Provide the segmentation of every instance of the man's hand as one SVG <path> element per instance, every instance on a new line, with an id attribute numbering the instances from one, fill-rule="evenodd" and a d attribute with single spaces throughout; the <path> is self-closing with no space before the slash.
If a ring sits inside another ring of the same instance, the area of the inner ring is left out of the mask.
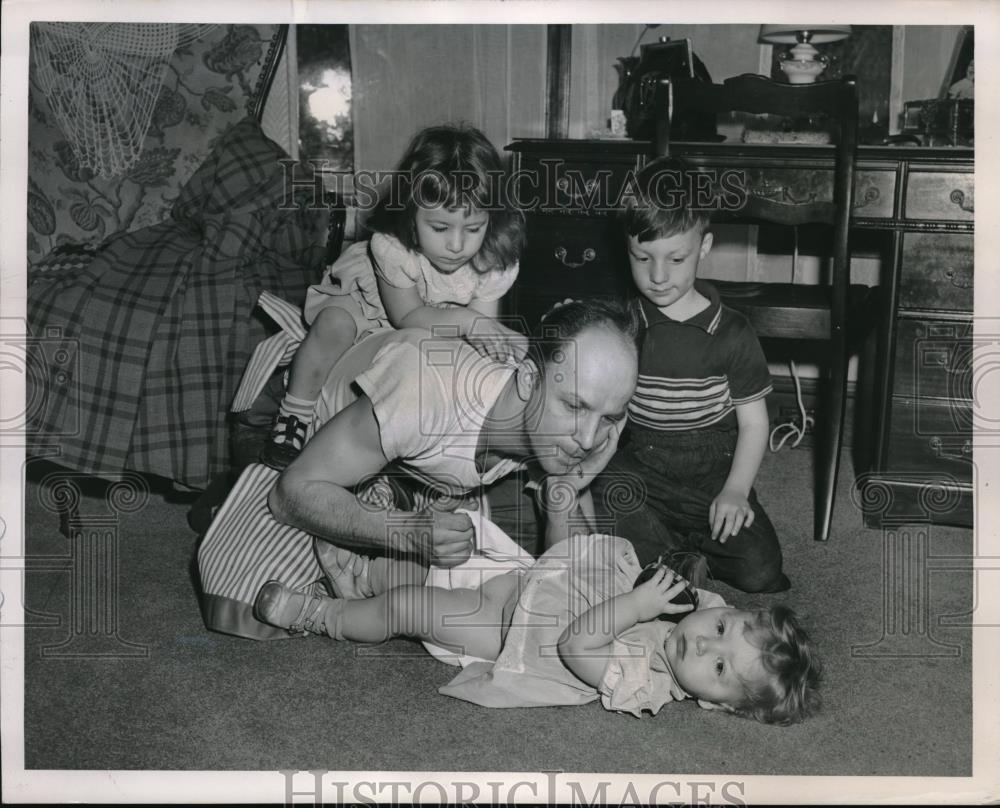
<path id="1" fill-rule="evenodd" d="M 755 516 L 747 497 L 738 491 L 724 488 L 713 501 L 709 510 L 709 519 L 712 530 L 712 539 L 724 543 L 731 537 L 736 535 L 744 527 L 752 526 Z"/>
<path id="2" fill-rule="evenodd" d="M 598 445 L 576 466 L 572 467 L 562 475 L 557 475 L 557 479 L 570 484 L 578 491 L 582 490 L 589 486 L 596 476 L 603 471 L 617 450 L 619 440 L 627 419 L 623 419 L 612 424 L 604 441 Z"/>
<path id="3" fill-rule="evenodd" d="M 427 508 L 412 515 L 402 532 L 399 548 L 405 552 L 413 553 L 433 565 L 441 567 L 452 567 L 462 563 L 470 557 L 473 549 L 475 536 L 472 522 L 468 514 Z"/>
<path id="4" fill-rule="evenodd" d="M 671 599 L 684 590 L 687 582 L 665 567 L 659 569 L 650 579 L 634 589 L 631 593 L 638 612 L 638 619 L 643 622 L 654 619 L 661 614 L 678 614 L 693 610 L 692 604 L 680 604 L 670 603 Z"/>

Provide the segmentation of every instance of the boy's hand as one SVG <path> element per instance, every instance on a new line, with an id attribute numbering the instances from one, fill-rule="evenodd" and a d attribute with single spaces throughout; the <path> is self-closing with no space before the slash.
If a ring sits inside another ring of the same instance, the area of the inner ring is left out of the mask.
<path id="1" fill-rule="evenodd" d="M 684 590 L 687 582 L 666 568 L 660 568 L 649 580 L 641 584 L 632 591 L 638 613 L 638 619 L 642 622 L 653 620 L 661 614 L 678 614 L 690 611 L 694 608 L 691 604 L 680 604 L 670 603 L 671 599 Z"/>
<path id="2" fill-rule="evenodd" d="M 752 526 L 755 517 L 754 512 L 749 503 L 747 497 L 738 491 L 724 488 L 713 501 L 709 510 L 709 519 L 712 529 L 712 539 L 724 543 L 731 537 L 736 535 L 744 527 Z"/>

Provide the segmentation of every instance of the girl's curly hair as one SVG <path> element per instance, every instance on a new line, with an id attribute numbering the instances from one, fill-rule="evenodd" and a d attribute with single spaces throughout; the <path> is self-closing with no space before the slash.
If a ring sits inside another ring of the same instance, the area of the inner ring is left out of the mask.
<path id="1" fill-rule="evenodd" d="M 746 698 L 741 704 L 731 706 L 735 712 L 763 723 L 786 725 L 799 722 L 820 708 L 820 699 L 817 690 L 821 676 L 821 664 L 807 635 L 800 625 L 794 612 L 786 606 L 779 605 L 755 612 L 755 622 L 748 627 L 752 642 L 761 650 L 761 659 L 766 675 L 763 681 L 745 682 Z"/>
<path id="2" fill-rule="evenodd" d="M 398 166 L 392 182 L 384 189 L 366 224 L 369 230 L 395 236 L 408 250 L 418 251 L 414 216 L 419 207 L 444 207 L 448 209 L 474 209 L 486 211 L 489 215 L 485 238 L 479 252 L 472 261 L 475 271 L 482 273 L 504 269 L 518 260 L 524 241 L 523 214 L 509 202 L 508 174 L 496 149 L 479 129 L 466 124 L 429 126 L 417 133 L 411 141 Z"/>

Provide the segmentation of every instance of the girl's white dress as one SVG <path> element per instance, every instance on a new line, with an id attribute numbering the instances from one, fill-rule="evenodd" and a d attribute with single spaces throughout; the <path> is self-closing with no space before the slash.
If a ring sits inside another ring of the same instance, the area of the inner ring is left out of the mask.
<path id="1" fill-rule="evenodd" d="M 390 286 L 400 288 L 414 287 L 424 304 L 438 307 L 467 306 L 474 300 L 488 302 L 500 299 L 510 288 L 519 274 L 517 262 L 502 270 L 479 273 L 470 262 L 449 273 L 441 272 L 422 254 L 408 250 L 394 236 L 377 233 L 367 242 L 358 242 L 347 248 L 330 268 L 321 283 L 309 287 L 303 313 L 305 321 L 311 325 L 318 312 L 328 306 L 335 305 L 348 311 L 354 319 L 358 339 L 379 328 L 391 327 L 379 294 L 377 277 Z"/>
<path id="2" fill-rule="evenodd" d="M 261 293 L 258 304 L 282 329 L 257 345 L 251 357 L 231 405 L 231 412 L 240 412 L 250 408 L 275 369 L 289 364 L 307 332 L 303 322 L 311 325 L 320 310 L 329 306 L 337 306 L 351 314 L 356 330 L 356 343 L 377 331 L 391 327 L 380 296 L 376 276 L 391 286 L 399 288 L 415 287 L 425 304 L 441 307 L 466 306 L 474 300 L 486 302 L 498 300 L 510 289 L 517 277 L 519 266 L 517 262 L 502 270 L 480 274 L 468 263 L 451 273 L 440 273 L 423 255 L 409 251 L 393 236 L 375 233 L 369 241 L 358 242 L 345 249 L 320 283 L 310 287 L 302 310 L 266 291 Z"/>

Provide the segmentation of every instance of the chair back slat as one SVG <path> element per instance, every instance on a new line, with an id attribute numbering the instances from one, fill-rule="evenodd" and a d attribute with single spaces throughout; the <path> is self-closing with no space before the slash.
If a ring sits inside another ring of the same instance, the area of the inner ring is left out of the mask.
<path id="1" fill-rule="evenodd" d="M 735 112 L 782 115 L 792 117 L 824 113 L 849 125 L 852 114 L 856 125 L 857 113 L 856 91 L 847 90 L 847 84 L 854 88 L 854 78 L 796 85 L 782 83 L 754 74 L 746 74 L 725 80 L 721 85 L 681 79 L 674 82 L 674 115 L 683 112 L 700 112 L 704 113 Z"/>
<path id="2" fill-rule="evenodd" d="M 833 225 L 836 217 L 836 206 L 831 202 L 786 203 L 751 195 L 747 197 L 745 204 L 737 210 L 731 211 L 723 209 L 714 213 L 711 219 L 715 222 L 740 221 L 777 224 L 787 226 L 795 226 L 815 224 Z"/>
<path id="3" fill-rule="evenodd" d="M 854 166 L 857 148 L 858 100 L 855 78 L 851 76 L 836 80 L 806 85 L 793 85 L 752 74 L 727 79 L 723 84 L 713 84 L 687 79 L 660 79 L 654 97 L 656 120 L 655 157 L 670 154 L 670 121 L 678 115 L 738 112 L 776 115 L 796 118 L 824 114 L 833 131 L 834 143 L 833 188 L 832 201 L 785 203 L 755 195 L 753 187 L 748 187 L 746 204 L 738 211 L 720 211 L 714 218 L 721 221 L 747 220 L 792 226 L 816 223 L 831 225 L 833 232 L 832 252 L 831 307 L 834 340 L 839 338 L 845 321 L 850 270 L 849 244 L 851 211 L 854 189 Z"/>

